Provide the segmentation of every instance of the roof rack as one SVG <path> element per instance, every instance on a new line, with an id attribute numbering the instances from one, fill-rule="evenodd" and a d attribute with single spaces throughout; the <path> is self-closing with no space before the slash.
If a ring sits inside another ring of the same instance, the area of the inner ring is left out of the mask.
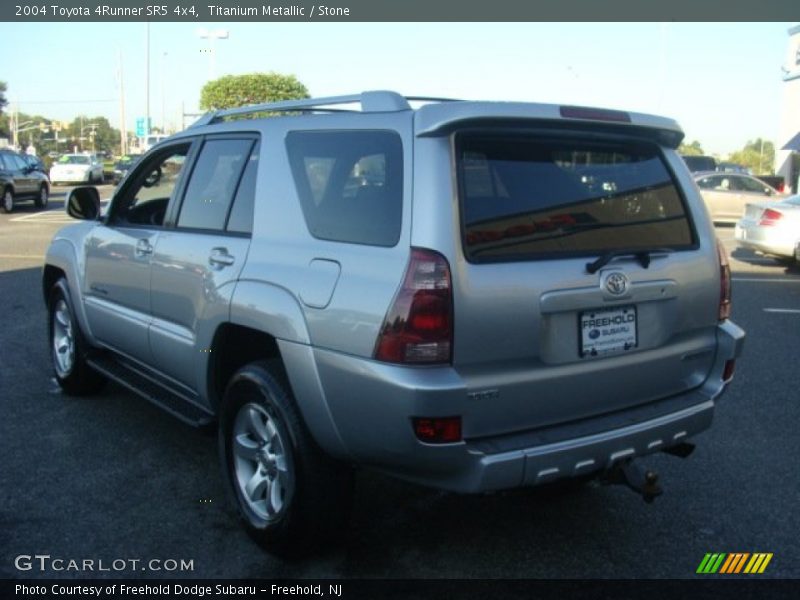
<path id="1" fill-rule="evenodd" d="M 361 112 L 395 112 L 411 110 L 410 101 L 435 102 L 450 102 L 456 100 L 445 98 L 423 97 L 405 97 L 393 91 L 366 91 L 359 94 L 285 101 L 250 105 L 236 108 L 207 112 L 190 127 L 198 127 L 212 124 L 227 117 L 244 115 L 262 112 L 289 112 L 293 111 L 306 112 L 314 111 L 333 112 L 351 112 L 346 109 L 329 108 L 336 105 L 355 104 L 361 104 Z"/>

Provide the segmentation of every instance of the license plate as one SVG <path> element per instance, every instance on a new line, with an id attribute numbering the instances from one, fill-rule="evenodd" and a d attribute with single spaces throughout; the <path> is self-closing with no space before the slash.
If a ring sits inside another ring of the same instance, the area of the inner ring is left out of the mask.
<path id="1" fill-rule="evenodd" d="M 609 309 L 595 310 L 582 312 L 579 316 L 580 340 L 580 353 L 581 357 L 602 355 L 610 353 L 625 352 L 637 346 L 637 318 L 635 306 L 628 306 Z"/>

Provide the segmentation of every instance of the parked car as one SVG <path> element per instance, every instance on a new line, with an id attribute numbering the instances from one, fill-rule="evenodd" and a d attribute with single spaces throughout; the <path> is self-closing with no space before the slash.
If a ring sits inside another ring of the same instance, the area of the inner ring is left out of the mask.
<path id="1" fill-rule="evenodd" d="M 712 156 L 690 155 L 681 155 L 681 157 L 691 172 L 714 171 L 717 169 L 717 162 Z"/>
<path id="2" fill-rule="evenodd" d="M 752 249 L 764 254 L 800 262 L 800 195 L 795 195 L 776 202 L 747 203 L 744 217 L 737 222 L 735 229 L 735 238 L 741 246 Z"/>
<path id="3" fill-rule="evenodd" d="M 785 180 L 783 176 L 775 175 L 756 175 L 755 177 L 773 188 L 780 193 L 789 193 L 786 189 Z"/>
<path id="4" fill-rule="evenodd" d="M 50 170 L 50 179 L 53 184 L 62 183 L 70 183 L 83 182 L 91 184 L 94 183 L 102 183 L 103 179 L 103 166 L 101 161 L 93 154 L 83 153 L 85 154 L 66 154 L 61 156 L 56 163 L 54 163 Z"/>
<path id="5" fill-rule="evenodd" d="M 714 222 L 722 222 L 734 223 L 743 216 L 745 205 L 756 200 L 777 199 L 784 197 L 781 193 L 757 178 L 748 175 L 736 173 L 703 172 L 693 175 L 699 188 L 704 201 Z"/>
<path id="6" fill-rule="evenodd" d="M 720 172 L 726 172 L 739 173 L 748 175 L 752 175 L 751 171 L 748 168 L 738 164 L 730 162 L 720 162 L 717 166 L 716 170 Z"/>
<path id="7" fill-rule="evenodd" d="M 114 165 L 112 177 L 112 182 L 116 185 L 125 177 L 130 170 L 137 162 L 141 155 L 125 155 L 118 160 Z"/>
<path id="8" fill-rule="evenodd" d="M 48 204 L 50 189 L 50 184 L 45 174 L 37 169 L 28 162 L 24 156 L 10 150 L 0 150 L 0 188 L 2 192 L 2 202 L 0 208 L 6 213 L 11 213 L 19 201 L 32 200 L 37 208 L 45 208 Z"/>
<path id="9" fill-rule="evenodd" d="M 106 216 L 99 218 L 99 194 L 93 186 L 76 187 L 66 198 L 67 213 L 82 221 L 58 231 L 46 254 L 43 281 L 55 378 L 67 394 L 97 393 L 105 379 L 117 380 L 190 424 L 217 422 L 224 480 L 247 532 L 269 550 L 285 555 L 312 550 L 342 531 L 350 503 L 354 465 L 370 467 L 414 482 L 457 492 L 481 492 L 598 476 L 627 484 L 649 501 L 661 492 L 655 474 L 642 472 L 634 460 L 659 450 L 684 457 L 694 448 L 687 440 L 707 429 L 742 348 L 745 333 L 730 320 L 730 269 L 696 187 L 686 183 L 677 149 L 683 134 L 674 120 L 635 113 L 537 104 L 452 101 L 431 102 L 414 111 L 406 98 L 390 91 L 268 104 L 211 113 L 144 155 L 114 192 Z M 326 111 L 336 104 L 360 104 L 361 111 Z"/>

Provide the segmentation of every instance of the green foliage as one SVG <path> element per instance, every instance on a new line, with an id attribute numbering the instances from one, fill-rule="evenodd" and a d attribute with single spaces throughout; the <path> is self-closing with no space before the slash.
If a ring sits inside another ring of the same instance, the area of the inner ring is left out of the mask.
<path id="1" fill-rule="evenodd" d="M 0 81 L 0 115 L 2 115 L 4 109 L 7 104 L 7 99 L 5 95 L 7 89 L 7 85 L 5 81 Z"/>
<path id="2" fill-rule="evenodd" d="M 695 140 L 688 144 L 684 143 L 680 144 L 678 149 L 678 153 L 682 155 L 697 156 L 703 155 L 705 154 L 699 141 Z"/>
<path id="3" fill-rule="evenodd" d="M 747 142 L 743 149 L 729 154 L 728 161 L 742 165 L 752 170 L 753 174 L 764 175 L 769 175 L 773 174 L 774 159 L 775 153 L 774 144 L 770 141 L 759 138 Z"/>
<path id="4" fill-rule="evenodd" d="M 19 124 L 28 123 L 19 133 L 19 141 L 23 149 L 32 144 L 37 150 L 38 156 L 43 156 L 52 151 L 63 152 L 72 152 L 77 145 L 79 151 L 96 151 L 117 152 L 119 148 L 120 132 L 111 126 L 108 120 L 104 117 L 77 117 L 66 127 L 62 127 L 60 123 L 40 115 L 30 115 L 18 112 L 17 117 Z M 0 131 L 10 132 L 9 115 L 0 115 Z M 55 142 L 57 134 L 58 143 Z"/>
<path id="5" fill-rule="evenodd" d="M 252 104 L 308 98 L 309 94 L 307 89 L 295 76 L 270 72 L 239 75 L 228 75 L 207 83 L 201 91 L 200 108 L 204 110 L 215 110 L 238 107 Z"/>

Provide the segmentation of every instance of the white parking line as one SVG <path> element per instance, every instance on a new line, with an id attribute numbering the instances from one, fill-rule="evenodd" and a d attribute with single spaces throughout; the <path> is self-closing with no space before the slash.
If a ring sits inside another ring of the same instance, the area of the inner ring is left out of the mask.
<path id="1" fill-rule="evenodd" d="M 35 255 L 13 254 L 0 254 L 0 259 L 25 259 L 38 260 L 42 260 L 46 257 L 43 255 Z"/>
<path id="2" fill-rule="evenodd" d="M 794 309 L 772 308 L 763 308 L 764 312 L 770 313 L 787 314 L 800 314 L 800 309 Z"/>
<path id="3" fill-rule="evenodd" d="M 67 224 L 76 222 L 76 220 L 69 216 L 63 208 L 54 208 L 47 210 L 23 215 L 9 219 L 9 222 L 18 222 L 60 224 Z M 101 208 L 107 205 L 109 199 L 101 199 Z"/>
<path id="4" fill-rule="evenodd" d="M 36 222 L 59 223 L 70 223 L 76 221 L 60 209 L 49 209 L 51 210 L 24 215 L 10 219 L 9 222 Z"/>

